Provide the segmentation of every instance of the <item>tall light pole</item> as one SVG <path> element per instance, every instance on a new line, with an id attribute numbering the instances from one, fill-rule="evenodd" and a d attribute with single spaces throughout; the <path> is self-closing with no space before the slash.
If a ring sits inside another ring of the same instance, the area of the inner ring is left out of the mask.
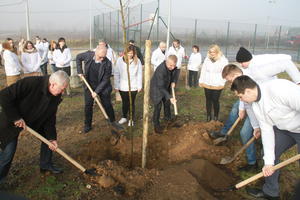
<path id="1" fill-rule="evenodd" d="M 167 37 L 167 41 L 166 43 L 167 47 L 167 51 L 169 48 L 170 34 L 171 29 L 170 31 L 171 17 L 171 0 L 169 0 L 169 5 L 168 20 L 168 26 Z"/>
<path id="2" fill-rule="evenodd" d="M 90 34 L 89 39 L 89 47 L 91 51 L 92 47 L 92 0 L 90 0 L 89 3 L 89 30 Z"/>
<path id="3" fill-rule="evenodd" d="M 27 40 L 30 40 L 30 31 L 29 16 L 29 0 L 26 0 L 25 4 L 26 8 L 26 34 Z"/>
<path id="4" fill-rule="evenodd" d="M 270 24 L 269 26 L 270 22 L 270 13 L 272 10 L 272 4 L 275 4 L 277 2 L 274 0 L 268 0 L 268 4 L 269 2 L 271 5 L 270 11 L 268 16 L 267 17 L 267 41 L 266 46 L 267 50 L 269 47 L 270 33 Z"/>

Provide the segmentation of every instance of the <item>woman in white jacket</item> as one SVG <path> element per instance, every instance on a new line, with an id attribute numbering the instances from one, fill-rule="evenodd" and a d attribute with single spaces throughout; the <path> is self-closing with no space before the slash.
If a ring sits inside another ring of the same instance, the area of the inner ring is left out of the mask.
<path id="1" fill-rule="evenodd" d="M 3 54 L 4 64 L 6 76 L 7 86 L 9 86 L 14 83 L 18 81 L 20 78 L 21 65 L 17 56 L 14 52 L 14 49 L 12 45 L 8 42 L 4 42 L 2 45 L 2 46 L 4 50 Z"/>
<path id="2" fill-rule="evenodd" d="M 49 63 L 51 66 L 52 73 L 56 72 L 57 71 L 59 70 L 56 68 L 55 61 L 53 59 L 53 54 L 55 50 L 57 47 L 57 43 L 53 40 L 51 40 L 49 47 L 48 55 L 47 55 Z"/>
<path id="3" fill-rule="evenodd" d="M 67 46 L 64 38 L 59 38 L 58 43 L 58 45 L 56 49 L 54 50 L 53 55 L 53 60 L 57 69 L 55 70 L 62 70 L 66 72 L 70 77 L 71 73 L 70 68 L 71 59 L 72 61 L 71 53 L 70 49 Z"/>
<path id="4" fill-rule="evenodd" d="M 197 87 L 198 73 L 199 70 L 202 62 L 202 57 L 200 53 L 199 52 L 199 47 L 196 45 L 195 44 L 192 48 L 192 52 L 193 51 L 189 59 L 188 66 L 187 66 L 189 73 L 189 87 Z"/>
<path id="5" fill-rule="evenodd" d="M 207 56 L 204 61 L 201 71 L 201 74 L 199 80 L 199 86 L 204 88 L 205 92 L 206 102 L 207 117 L 207 121 L 214 119 L 214 120 L 218 120 L 219 111 L 220 107 L 219 100 L 222 90 L 224 87 L 226 81 L 222 77 L 222 71 L 224 67 L 228 64 L 228 60 L 225 57 L 221 51 L 219 46 L 217 45 L 212 45 L 209 49 Z M 212 118 L 212 106 L 214 110 L 214 118 Z"/>
<path id="6" fill-rule="evenodd" d="M 21 54 L 21 61 L 23 66 L 24 72 L 24 77 L 31 76 L 39 76 L 41 75 L 41 71 L 40 67 L 41 63 L 41 58 L 39 53 L 34 45 L 31 41 L 27 41 L 26 43 L 25 41 L 24 47 Z"/>
<path id="7" fill-rule="evenodd" d="M 130 108 L 129 96 L 128 77 L 127 71 L 126 56 L 125 56 L 118 58 L 116 65 L 114 73 L 114 84 L 116 91 L 119 91 L 122 99 L 122 118 L 118 123 L 123 124 L 127 122 L 128 112 Z M 141 91 L 142 89 L 142 65 L 140 61 L 137 57 L 137 54 L 134 46 L 128 46 L 126 50 L 125 51 L 125 55 L 128 55 L 129 68 L 130 78 L 130 82 L 132 101 L 132 113 L 134 117 L 135 107 L 135 100 L 137 93 Z M 133 121 L 129 121 L 128 126 L 133 126 Z"/>

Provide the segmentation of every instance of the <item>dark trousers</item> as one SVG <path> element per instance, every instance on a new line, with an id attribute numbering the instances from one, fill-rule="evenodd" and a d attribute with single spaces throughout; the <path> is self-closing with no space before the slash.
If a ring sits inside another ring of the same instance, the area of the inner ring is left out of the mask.
<path id="1" fill-rule="evenodd" d="M 290 148 L 296 144 L 297 144 L 298 149 L 298 153 L 300 153 L 300 134 L 287 131 L 288 130 L 281 130 L 276 127 L 274 127 L 275 141 L 275 165 L 279 163 L 279 159 L 282 154 Z M 272 176 L 266 177 L 265 178 L 265 183 L 263 186 L 263 192 L 267 194 L 274 197 L 279 196 L 280 189 L 279 188 L 279 174 L 280 170 L 276 170 L 273 174 Z"/>
<path id="2" fill-rule="evenodd" d="M 153 119 L 153 123 L 155 127 L 161 126 L 160 125 L 160 121 L 159 123 L 161 108 L 163 103 L 164 107 L 164 117 L 166 120 L 170 120 L 171 118 L 171 104 L 170 100 L 166 100 L 164 97 L 159 103 L 154 105 Z"/>
<path id="3" fill-rule="evenodd" d="M 122 99 L 122 114 L 123 118 L 127 118 L 127 117 L 130 107 L 129 92 L 127 91 L 119 91 Z M 134 119 L 135 109 L 135 101 L 137 93 L 137 91 L 131 91 L 132 103 L 132 115 Z"/>
<path id="4" fill-rule="evenodd" d="M 198 77 L 198 71 L 195 71 L 189 70 L 189 86 L 192 87 L 197 87 Z"/>
<path id="5" fill-rule="evenodd" d="M 46 143 L 41 143 L 40 152 L 40 167 L 45 169 L 51 167 L 52 165 L 52 150 L 49 149 L 48 145 L 44 144 Z"/>
<path id="6" fill-rule="evenodd" d="M 69 76 L 71 75 L 71 71 L 70 66 L 60 68 L 55 66 L 57 65 L 53 64 L 52 63 L 51 67 L 54 73 L 55 72 L 59 70 L 65 71 Z"/>
<path id="7" fill-rule="evenodd" d="M 47 68 L 48 62 L 45 63 L 41 65 L 40 66 L 41 70 L 43 75 L 47 75 Z"/>
<path id="8" fill-rule="evenodd" d="M 7 145 L 4 150 L 1 150 L 0 148 L 0 182 L 3 181 L 3 180 L 7 175 L 11 166 L 11 165 L 14 155 L 15 154 L 18 140 L 17 136 L 13 141 L 8 144 Z"/>
<path id="9" fill-rule="evenodd" d="M 219 100 L 222 90 L 215 90 L 204 88 L 205 91 L 206 103 L 207 116 L 212 116 L 212 106 L 214 110 L 214 117 L 216 117 L 218 118 L 220 106 Z"/>
<path id="10" fill-rule="evenodd" d="M 84 90 L 85 106 L 85 126 L 90 127 L 91 127 L 93 114 L 93 110 L 94 100 L 89 90 L 87 89 Z M 113 107 L 111 101 L 111 96 L 109 95 L 103 96 L 105 95 L 99 95 L 100 97 L 101 103 L 103 106 L 109 118 L 110 122 L 114 122 L 115 121 L 115 117 Z"/>

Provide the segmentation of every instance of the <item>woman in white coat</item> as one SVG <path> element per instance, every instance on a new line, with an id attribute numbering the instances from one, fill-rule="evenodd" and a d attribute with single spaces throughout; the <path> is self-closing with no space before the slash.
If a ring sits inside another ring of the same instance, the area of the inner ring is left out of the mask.
<path id="1" fill-rule="evenodd" d="M 58 43 L 58 45 L 56 49 L 54 50 L 53 55 L 53 60 L 55 63 L 56 71 L 61 70 L 65 71 L 70 77 L 71 73 L 70 68 L 71 59 L 72 61 L 71 53 L 70 49 L 67 46 L 64 38 L 59 38 Z"/>
<path id="2" fill-rule="evenodd" d="M 24 72 L 24 77 L 31 76 L 40 76 L 41 74 L 41 67 L 40 69 L 41 62 L 41 58 L 39 53 L 34 45 L 31 41 L 26 41 L 28 42 L 25 42 L 23 50 L 21 52 L 21 61 L 23 66 Z"/>
<path id="3" fill-rule="evenodd" d="M 123 124 L 127 122 L 128 114 L 130 107 L 128 82 L 127 65 L 125 60 L 127 56 L 123 56 L 118 59 L 115 67 L 114 74 L 114 86 L 116 91 L 119 91 L 122 99 L 122 118 L 118 123 Z M 134 46 L 128 46 L 126 50 L 124 55 L 128 55 L 130 82 L 132 102 L 132 113 L 134 117 L 135 109 L 135 100 L 137 93 L 141 91 L 142 89 L 142 65 L 140 61 L 137 57 L 137 55 L 136 50 Z M 129 121 L 128 126 L 133 126 L 133 121 Z"/>
<path id="4" fill-rule="evenodd" d="M 228 64 L 228 60 L 225 57 L 221 51 L 219 46 L 217 45 L 212 45 L 209 49 L 207 56 L 204 61 L 201 71 L 201 74 L 199 80 L 199 86 L 204 88 L 206 100 L 207 120 L 207 121 L 211 121 L 212 119 L 217 120 L 218 120 L 219 111 L 220 107 L 219 100 L 222 90 L 224 87 L 226 81 L 222 77 L 222 71 L 224 67 Z M 212 106 L 214 110 L 214 117 L 212 117 Z"/>
<path id="5" fill-rule="evenodd" d="M 198 76 L 198 72 L 200 68 L 202 61 L 202 57 L 199 51 L 199 46 L 195 45 L 192 47 L 192 51 L 193 51 L 189 59 L 188 66 L 187 66 L 189 73 L 189 87 L 197 87 Z"/>
<path id="6" fill-rule="evenodd" d="M 7 86 L 9 86 L 16 82 L 20 79 L 21 65 L 17 56 L 14 52 L 15 50 L 12 45 L 8 42 L 4 42 L 2 45 L 3 49 L 4 49 L 3 56 L 5 70 Z"/>

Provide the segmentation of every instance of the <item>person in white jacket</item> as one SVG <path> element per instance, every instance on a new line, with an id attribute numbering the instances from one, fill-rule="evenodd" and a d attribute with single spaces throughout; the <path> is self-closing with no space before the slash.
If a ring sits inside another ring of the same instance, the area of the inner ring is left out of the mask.
<path id="1" fill-rule="evenodd" d="M 48 53 L 48 60 L 51 67 L 52 73 L 53 73 L 59 70 L 58 69 L 57 67 L 56 69 L 55 61 L 53 59 L 53 54 L 56 48 L 57 48 L 57 44 L 56 41 L 52 40 L 50 42 Z"/>
<path id="2" fill-rule="evenodd" d="M 156 69 L 162 62 L 166 60 L 166 43 L 164 42 L 160 42 L 158 47 L 157 49 L 153 51 L 151 58 L 151 63 L 153 66 L 153 70 L 155 71 Z"/>
<path id="3" fill-rule="evenodd" d="M 171 55 L 175 55 L 177 57 L 177 61 L 176 66 L 177 67 L 176 72 L 175 78 L 176 84 L 178 80 L 180 75 L 180 70 L 182 65 L 182 61 L 185 56 L 185 51 L 184 47 L 181 46 L 180 41 L 181 40 L 175 39 L 172 44 L 172 46 L 168 49 L 167 56 Z"/>
<path id="4" fill-rule="evenodd" d="M 59 38 L 58 41 L 58 45 L 56 49 L 54 50 L 53 55 L 53 60 L 55 63 L 57 69 L 58 67 L 58 70 L 61 70 L 65 71 L 70 77 L 71 72 L 70 69 L 70 65 L 72 58 L 70 49 L 67 46 L 64 38 Z"/>
<path id="5" fill-rule="evenodd" d="M 200 68 L 202 61 L 202 57 L 199 51 L 199 46 L 195 45 L 192 48 L 192 54 L 190 56 L 187 68 L 189 72 L 189 87 L 197 87 L 198 76 L 198 72 Z"/>
<path id="6" fill-rule="evenodd" d="M 2 45 L 2 46 L 4 50 L 3 55 L 5 72 L 6 76 L 7 87 L 18 81 L 21 77 L 20 78 L 21 69 L 21 65 L 19 61 L 18 57 L 14 52 L 15 50 L 12 45 L 8 42 L 4 42 Z"/>
<path id="7" fill-rule="evenodd" d="M 298 151 L 300 154 L 300 87 L 290 81 L 282 79 L 277 79 L 266 81 L 260 84 L 258 84 L 248 76 L 240 76 L 234 80 L 231 88 L 241 100 L 248 103 L 252 103 L 253 110 L 261 128 L 261 133 L 264 152 L 264 166 L 261 170 L 266 178 L 262 190 L 253 188 L 248 189 L 248 193 L 253 196 L 271 199 L 279 199 L 279 185 L 278 181 L 279 175 L 279 170 L 274 171 L 273 166 L 279 163 L 280 156 L 287 150 L 296 144 L 298 145 Z"/>
<path id="8" fill-rule="evenodd" d="M 128 114 L 130 108 L 129 95 L 128 76 L 127 71 L 126 56 L 125 56 L 118 58 L 114 72 L 114 86 L 116 91 L 119 91 L 122 99 L 122 117 L 118 123 L 123 124 L 127 122 Z M 134 47 L 130 45 L 126 49 L 124 54 L 128 56 L 130 80 L 130 84 L 132 101 L 132 116 L 134 116 L 135 110 L 135 100 L 137 93 L 141 91 L 142 89 L 142 65 L 140 61 L 137 56 L 136 51 Z M 133 121 L 129 120 L 128 125 L 129 126 L 133 126 Z"/>
<path id="9" fill-rule="evenodd" d="M 21 62 L 23 66 L 24 73 L 24 77 L 31 76 L 39 76 L 41 75 L 41 71 L 40 67 L 41 63 L 41 59 L 40 55 L 34 45 L 31 41 L 27 41 L 26 43 L 25 41 L 24 47 L 21 54 Z"/>
<path id="10" fill-rule="evenodd" d="M 47 75 L 48 74 L 47 70 L 48 60 L 48 52 L 49 44 L 45 39 L 43 40 L 38 36 L 36 36 L 36 44 L 35 46 L 39 53 L 41 58 L 41 63 L 40 67 L 43 74 L 43 75 Z"/>
<path id="11" fill-rule="evenodd" d="M 200 76 L 199 81 L 199 86 L 204 88 L 206 100 L 207 120 L 208 121 L 214 120 L 218 120 L 219 112 L 220 107 L 219 100 L 222 90 L 224 87 L 226 80 L 222 78 L 222 71 L 224 67 L 228 64 L 228 60 L 225 57 L 221 51 L 220 47 L 217 45 L 211 45 L 208 51 L 207 56 L 205 59 L 202 67 Z M 212 106 L 214 110 L 214 118 L 212 115 Z"/>

